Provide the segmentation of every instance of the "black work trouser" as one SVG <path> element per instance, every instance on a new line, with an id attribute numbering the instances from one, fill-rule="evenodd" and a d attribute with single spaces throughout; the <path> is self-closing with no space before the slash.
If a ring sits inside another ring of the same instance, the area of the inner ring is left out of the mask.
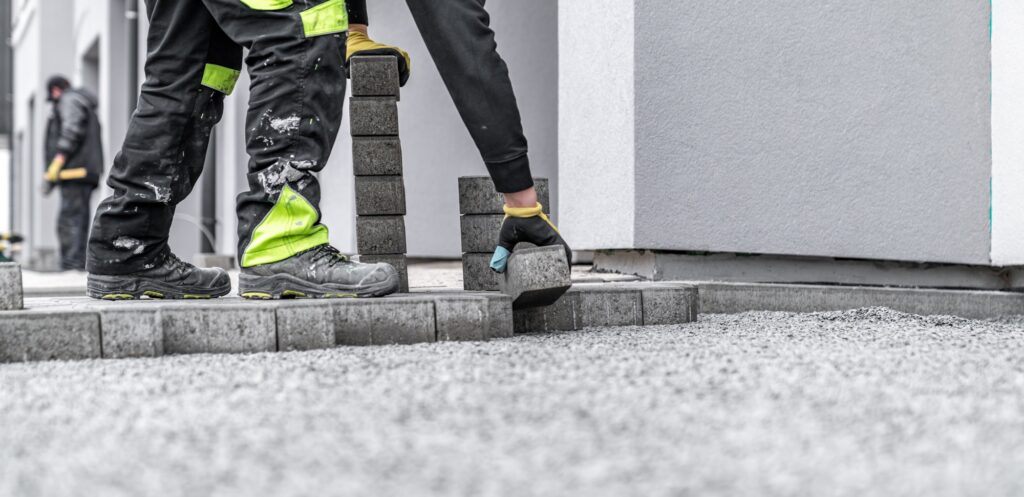
<path id="1" fill-rule="evenodd" d="M 234 86 L 224 74 L 241 69 L 242 46 L 250 50 L 245 61 L 251 80 L 245 135 L 248 154 L 248 189 L 237 198 L 240 261 L 256 229 L 288 189 L 290 201 L 302 196 L 315 226 L 320 228 L 320 186 L 314 174 L 325 166 L 340 127 L 345 81 L 343 62 L 345 32 L 323 15 L 325 6 L 344 10 L 344 2 L 335 0 L 146 0 L 149 23 L 146 78 L 123 145 L 114 162 L 108 182 L 115 192 L 99 206 L 89 246 L 88 270 L 100 274 L 128 274 L 149 268 L 166 248 L 175 207 L 190 193 L 202 170 L 212 130 L 222 116 L 224 95 Z M 291 232 L 286 223 L 276 222 L 263 230 L 261 247 L 276 247 L 271 253 L 280 259 L 309 245 L 304 233 L 315 233 L 317 241 L 326 238 L 326 229 L 314 230 L 307 225 L 302 232 Z M 274 244 L 273 234 L 279 230 L 281 242 Z M 289 212 L 289 205 L 277 211 Z"/>
<path id="2" fill-rule="evenodd" d="M 66 270 L 84 270 L 86 266 L 86 249 L 89 233 L 89 227 L 91 219 L 90 204 L 92 194 L 95 189 L 94 185 L 76 182 L 68 182 L 60 184 L 60 208 L 58 216 L 58 236 L 60 247 L 61 269 Z"/>
<path id="3" fill-rule="evenodd" d="M 489 25 L 490 18 L 484 7 L 485 0 L 406 0 L 416 24 L 458 110 L 481 154 L 498 191 L 505 193 L 518 192 L 533 186 L 529 165 L 527 141 L 523 133 L 520 114 L 505 62 L 498 54 L 494 34 Z"/>

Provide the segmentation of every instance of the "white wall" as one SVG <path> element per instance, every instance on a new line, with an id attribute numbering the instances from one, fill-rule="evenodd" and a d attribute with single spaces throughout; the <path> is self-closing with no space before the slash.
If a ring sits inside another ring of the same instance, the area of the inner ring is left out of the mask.
<path id="1" fill-rule="evenodd" d="M 999 266 L 1024 264 L 1024 55 L 1024 4 L 1017 0 L 994 0 L 992 6 L 992 138 L 993 154 L 992 177 L 992 262 Z"/>

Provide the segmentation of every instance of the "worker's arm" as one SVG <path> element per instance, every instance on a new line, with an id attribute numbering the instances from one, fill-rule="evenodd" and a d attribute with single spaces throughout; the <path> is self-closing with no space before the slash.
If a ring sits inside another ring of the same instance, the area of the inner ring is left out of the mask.
<path id="1" fill-rule="evenodd" d="M 400 85 L 404 86 L 411 74 L 411 60 L 407 52 L 398 47 L 379 43 L 371 39 L 368 35 L 368 18 L 365 0 L 349 0 L 348 4 L 349 24 L 346 57 L 346 62 L 354 55 L 393 55 L 397 57 L 399 65 Z"/>
<path id="2" fill-rule="evenodd" d="M 57 108 L 61 121 L 60 135 L 57 144 L 57 153 L 66 157 L 71 157 L 78 151 L 84 141 L 88 128 L 89 104 L 78 94 L 67 91 L 58 103 Z"/>

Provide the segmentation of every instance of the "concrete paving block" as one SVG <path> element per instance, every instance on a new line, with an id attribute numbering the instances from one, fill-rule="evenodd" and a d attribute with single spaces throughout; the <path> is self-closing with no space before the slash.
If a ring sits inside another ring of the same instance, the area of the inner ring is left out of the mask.
<path id="1" fill-rule="evenodd" d="M 353 137 L 353 168 L 355 176 L 378 176 L 399 175 L 403 174 L 403 163 L 401 143 L 399 137 Z"/>
<path id="2" fill-rule="evenodd" d="M 201 268 L 220 268 L 230 271 L 236 269 L 235 259 L 235 255 L 225 254 L 205 254 L 202 253 L 193 255 L 192 264 Z"/>
<path id="3" fill-rule="evenodd" d="M 406 197 L 403 176 L 356 176 L 355 181 L 355 196 L 357 216 L 406 215 Z"/>
<path id="4" fill-rule="evenodd" d="M 489 214 L 485 215 L 462 215 L 460 221 L 461 229 L 462 252 L 476 253 L 493 252 L 497 244 L 499 232 L 504 219 L 504 214 Z"/>
<path id="5" fill-rule="evenodd" d="M 352 96 L 360 97 L 377 96 L 400 96 L 400 83 L 398 61 L 396 56 L 364 56 L 353 56 L 349 63 L 350 67 L 351 91 Z"/>
<path id="6" fill-rule="evenodd" d="M 490 337 L 490 317 L 489 313 L 490 305 L 488 299 L 484 297 L 451 293 L 435 295 L 434 299 L 437 336 L 437 341 L 484 341 Z"/>
<path id="7" fill-rule="evenodd" d="M 359 346 L 370 345 L 410 344 L 436 341 L 435 312 L 433 301 L 429 298 L 415 298 L 402 296 L 373 299 L 347 299 L 330 301 L 334 312 L 335 342 L 339 345 Z"/>
<path id="8" fill-rule="evenodd" d="M 499 280 L 500 290 L 513 299 L 513 309 L 519 309 L 551 305 L 567 291 L 572 285 L 570 270 L 564 248 L 560 246 L 551 246 L 515 250 L 509 258 L 507 270 Z"/>
<path id="9" fill-rule="evenodd" d="M 577 324 L 580 328 L 613 326 L 639 326 L 644 324 L 642 294 L 639 288 L 622 287 L 611 285 L 596 284 L 594 285 L 582 285 L 577 290 L 580 302 L 579 314 L 576 320 Z"/>
<path id="10" fill-rule="evenodd" d="M 334 316 L 333 307 L 329 301 L 319 300 L 306 301 L 281 302 L 276 305 L 276 326 L 279 351 L 300 351 L 324 349 L 335 347 Z"/>
<path id="11" fill-rule="evenodd" d="M 465 253 L 462 258 L 463 266 L 463 288 L 468 291 L 498 291 L 500 286 L 501 275 L 491 270 L 489 265 L 492 255 L 491 253 Z"/>
<path id="12" fill-rule="evenodd" d="M 404 293 L 409 293 L 409 281 L 407 257 L 403 254 L 392 255 L 380 254 L 375 255 L 371 254 L 367 255 L 360 255 L 359 261 L 366 263 L 379 263 L 381 262 L 389 264 L 398 271 L 401 280 L 399 292 Z"/>
<path id="13" fill-rule="evenodd" d="M 97 308 L 100 318 L 103 358 L 126 358 L 159 357 L 164 355 L 163 343 L 164 339 L 163 328 L 158 305 L 111 305 Z"/>
<path id="14" fill-rule="evenodd" d="M 352 136 L 397 136 L 399 132 L 399 127 L 397 107 L 397 100 L 393 97 L 352 97 L 350 108 L 350 129 Z"/>
<path id="15" fill-rule="evenodd" d="M 481 295 L 488 300 L 488 309 L 489 317 L 488 334 L 487 339 L 504 338 L 510 338 L 514 336 L 514 327 L 512 303 L 511 297 L 497 292 L 489 292 Z"/>
<path id="16" fill-rule="evenodd" d="M 76 360 L 101 358 L 102 354 L 100 319 L 98 313 L 91 311 L 50 310 L 42 310 L 4 311 L 0 312 L 0 363 L 59 360 Z"/>
<path id="17" fill-rule="evenodd" d="M 513 310 L 514 333 L 566 331 L 573 331 L 583 328 L 579 320 L 581 312 L 581 301 L 579 293 L 571 290 L 550 306 L 517 310 Z"/>
<path id="18" fill-rule="evenodd" d="M 357 221 L 357 249 L 360 254 L 377 255 L 386 255 L 405 254 L 407 250 L 406 239 L 405 221 L 403 216 L 358 216 Z"/>
<path id="19" fill-rule="evenodd" d="M 641 290 L 643 307 L 643 325 L 664 325 L 688 323 L 698 321 L 700 304 L 699 290 L 695 285 L 676 284 L 652 284 L 642 286 Z"/>
<path id="20" fill-rule="evenodd" d="M 459 177 L 459 190 L 460 214 L 503 214 L 504 199 L 503 195 L 497 192 L 490 177 L 485 176 Z M 544 207 L 545 213 L 550 213 L 550 188 L 548 178 L 534 178 L 535 187 L 537 191 L 539 201 Z"/>
<path id="21" fill-rule="evenodd" d="M 11 262 L 0 263 L 0 311 L 11 310 L 19 310 L 23 308 L 23 290 L 21 269 L 19 264 Z"/>
<path id="22" fill-rule="evenodd" d="M 247 353 L 277 351 L 276 320 L 274 307 L 262 303 L 242 304 L 185 303 L 163 306 L 160 313 L 161 321 L 164 332 L 164 354 L 227 353 Z"/>

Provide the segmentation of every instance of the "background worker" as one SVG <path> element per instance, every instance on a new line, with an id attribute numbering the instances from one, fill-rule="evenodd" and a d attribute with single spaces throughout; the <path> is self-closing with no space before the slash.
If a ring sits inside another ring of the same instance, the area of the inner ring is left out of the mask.
<path id="1" fill-rule="evenodd" d="M 539 204 L 530 169 L 527 142 L 523 132 L 518 106 L 505 63 L 497 52 L 497 47 L 483 0 L 406 0 L 421 35 L 457 108 L 481 155 L 497 191 L 504 194 L 506 215 L 491 265 L 495 271 L 504 272 L 509 255 L 517 242 L 529 242 L 539 246 L 564 245 L 571 264 L 571 251 Z M 369 20 L 365 0 L 348 0 L 350 27 L 346 56 L 392 54 L 398 56 L 402 83 L 408 81 L 412 63 L 407 53 L 400 48 L 375 42 L 368 35 Z"/>
<path id="2" fill-rule="evenodd" d="M 61 269 L 84 271 L 86 266 L 86 250 L 91 216 L 90 201 L 103 173 L 103 156 L 100 125 L 97 115 L 97 99 L 84 89 L 72 88 L 68 80 L 61 76 L 52 76 L 47 83 L 47 94 L 53 108 L 46 129 L 46 156 L 50 161 L 46 169 L 44 193 L 48 194 L 59 184 L 61 199 L 57 227 L 60 246 Z"/>
<path id="3" fill-rule="evenodd" d="M 249 189 L 237 197 L 241 296 L 249 298 L 381 296 L 398 290 L 398 274 L 390 265 L 353 263 L 328 244 L 328 228 L 321 223 L 320 185 L 315 175 L 326 164 L 340 127 L 345 90 L 344 51 L 348 25 L 344 0 L 146 0 L 149 25 L 146 79 L 122 149 L 115 159 L 108 183 L 115 191 L 100 205 L 89 246 L 89 295 L 100 299 L 163 298 L 211 298 L 226 295 L 232 287 L 227 273 L 219 269 L 200 269 L 175 257 L 167 245 L 175 206 L 190 193 L 202 170 L 212 129 L 222 116 L 224 95 L 231 94 L 242 66 L 242 46 L 249 50 L 245 60 L 251 80 L 246 129 Z"/>

